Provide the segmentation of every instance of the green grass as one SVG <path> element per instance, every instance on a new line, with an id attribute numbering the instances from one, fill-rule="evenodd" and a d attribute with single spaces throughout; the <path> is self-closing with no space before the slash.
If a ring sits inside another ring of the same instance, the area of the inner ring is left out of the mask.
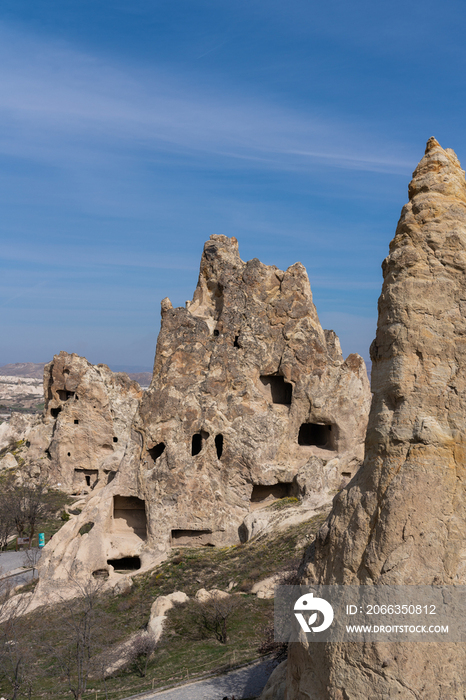
<path id="1" fill-rule="evenodd" d="M 292 506 L 299 506 L 301 503 L 298 498 L 294 497 L 285 497 L 274 502 L 270 504 L 267 508 L 273 510 L 282 510 Z"/>
<path id="2" fill-rule="evenodd" d="M 132 590 L 128 593 L 115 596 L 110 592 L 101 596 L 98 608 L 99 622 L 97 645 L 97 652 L 107 644 L 115 644 L 125 639 L 132 633 L 145 628 L 149 618 L 151 605 L 156 597 L 180 590 L 192 597 L 201 588 L 229 588 L 237 597 L 238 605 L 229 621 L 229 639 L 226 645 L 200 633 L 193 621 L 190 605 L 176 606 L 169 612 L 164 636 L 149 664 L 147 678 L 141 678 L 131 669 L 124 670 L 106 681 L 109 700 L 116 700 L 153 688 L 161 688 L 210 673 L 224 671 L 233 666 L 253 660 L 260 656 L 259 648 L 264 639 L 265 631 L 273 623 L 273 600 L 262 600 L 248 593 L 252 584 L 278 572 L 296 569 L 301 560 L 305 545 L 309 543 L 325 518 L 325 514 L 320 514 L 311 520 L 270 536 L 259 536 L 248 543 L 222 548 L 179 548 L 174 550 L 170 558 L 151 572 L 134 577 Z M 65 682 L 52 667 L 46 647 L 60 647 L 63 610 L 59 604 L 47 609 L 47 614 L 40 610 L 27 616 L 28 642 L 36 676 L 33 697 L 49 700 L 64 700 L 70 697 Z M 105 698 L 103 680 L 93 679 L 89 684 L 94 694 L 89 693 L 89 698 Z M 8 697 L 6 685 L 0 680 L 0 693 Z"/>

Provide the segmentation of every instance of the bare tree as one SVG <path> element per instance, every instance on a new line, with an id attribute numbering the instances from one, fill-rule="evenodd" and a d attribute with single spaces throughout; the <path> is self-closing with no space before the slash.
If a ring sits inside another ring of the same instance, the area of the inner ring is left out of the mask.
<path id="1" fill-rule="evenodd" d="M 46 481 L 39 481 L 37 482 L 30 482 L 10 488 L 8 496 L 11 500 L 11 505 L 12 513 L 18 535 L 22 537 L 26 532 L 29 538 L 29 546 L 31 546 L 38 524 L 50 514 L 50 507 L 47 499 L 48 487 Z"/>
<path id="2" fill-rule="evenodd" d="M 28 602 L 23 596 L 11 596 L 12 591 L 8 583 L 3 582 L 0 593 L 0 679 L 4 681 L 8 687 L 10 700 L 16 700 L 22 697 L 32 698 L 32 677 L 31 672 L 32 666 L 28 641 L 28 625 L 24 615 Z"/>
<path id="3" fill-rule="evenodd" d="M 0 494 L 0 549 L 6 549 L 9 540 L 15 532 L 15 523 L 11 506 L 11 502 L 8 491 L 3 490 Z"/>
<path id="4" fill-rule="evenodd" d="M 154 638 L 146 632 L 142 632 L 134 638 L 130 652 L 131 664 L 135 671 L 142 677 L 146 677 L 148 662 L 150 657 L 155 650 L 157 644 Z"/>
<path id="5" fill-rule="evenodd" d="M 32 579 L 34 580 L 38 562 L 40 558 L 41 554 L 41 550 L 38 548 L 30 548 L 25 551 L 23 559 L 24 565 L 25 566 L 32 568 Z"/>
<path id="6" fill-rule="evenodd" d="M 212 594 L 207 600 L 197 603 L 197 615 L 199 623 L 221 643 L 226 644 L 228 640 L 228 623 L 233 613 L 236 611 L 240 604 L 237 596 L 229 595 L 224 597 L 219 595 Z"/>
<path id="7" fill-rule="evenodd" d="M 66 677 L 71 694 L 75 700 L 81 700 L 86 691 L 88 682 L 92 669 L 91 659 L 95 649 L 95 638 L 98 625 L 98 597 L 102 590 L 104 581 L 92 578 L 86 583 L 81 583 L 69 575 L 68 586 L 74 588 L 75 596 L 71 599 L 62 598 L 63 614 L 61 619 L 62 629 L 60 644 L 49 649 L 62 675 Z"/>

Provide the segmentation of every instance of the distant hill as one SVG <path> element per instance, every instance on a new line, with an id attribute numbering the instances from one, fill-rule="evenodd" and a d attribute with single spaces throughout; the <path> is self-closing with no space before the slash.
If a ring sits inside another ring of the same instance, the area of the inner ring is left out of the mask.
<path id="1" fill-rule="evenodd" d="M 152 378 L 152 372 L 140 372 L 138 373 L 127 373 L 130 378 L 135 381 L 139 383 L 141 387 L 146 387 L 150 385 Z"/>
<path id="2" fill-rule="evenodd" d="M 40 379 L 43 379 L 43 371 L 46 363 L 19 363 L 7 364 L 1 367 L 0 368 L 0 376 L 9 376 Z"/>
<path id="3" fill-rule="evenodd" d="M 46 363 L 30 363 L 11 363 L 0 367 L 0 376 L 20 377 L 29 378 L 33 378 L 42 380 L 44 367 Z M 134 380 L 144 387 L 149 386 L 152 379 L 152 371 L 144 371 L 128 372 L 119 366 L 120 367 L 111 367 L 112 371 L 124 371 L 133 380 Z M 137 366 L 134 369 L 139 369 Z"/>
<path id="4" fill-rule="evenodd" d="M 152 377 L 152 367 L 143 365 L 118 365 L 112 364 L 107 366 L 114 372 L 124 372 L 130 376 L 134 375 L 138 373 L 149 373 Z"/>

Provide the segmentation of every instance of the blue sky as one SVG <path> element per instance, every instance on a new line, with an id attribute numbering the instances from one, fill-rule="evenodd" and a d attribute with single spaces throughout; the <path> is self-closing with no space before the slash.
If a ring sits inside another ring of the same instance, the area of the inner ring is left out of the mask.
<path id="1" fill-rule="evenodd" d="M 152 367 L 162 298 L 169 296 L 174 305 L 182 305 L 194 292 L 203 244 L 213 232 L 237 236 L 243 260 L 255 257 L 284 269 L 299 260 L 306 266 L 322 326 L 336 330 L 346 354 L 357 351 L 366 359 L 375 331 L 382 262 L 395 229 L 411 175 L 432 135 L 466 162 L 465 102 L 466 8 L 463 2 L 399 2 L 263 0 L 152 0 L 2 0 L 0 7 L 0 362 L 47 361 L 60 350 L 79 353 L 95 363 Z"/>

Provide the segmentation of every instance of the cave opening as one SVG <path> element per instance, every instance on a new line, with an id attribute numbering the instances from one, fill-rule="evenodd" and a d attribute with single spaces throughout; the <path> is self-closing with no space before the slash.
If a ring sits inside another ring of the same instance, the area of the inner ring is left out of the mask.
<path id="1" fill-rule="evenodd" d="M 279 375 L 261 375 L 260 380 L 270 393 L 272 403 L 290 406 L 292 399 L 292 384 L 285 381 L 284 377 Z"/>
<path id="2" fill-rule="evenodd" d="M 51 413 L 52 417 L 56 419 L 61 411 L 62 410 L 61 407 L 56 407 L 58 408 L 51 408 Z"/>
<path id="3" fill-rule="evenodd" d="M 315 423 L 303 423 L 300 427 L 298 437 L 298 444 L 305 446 L 315 446 L 324 449 L 334 449 L 334 436 L 335 430 L 333 424 Z"/>
<path id="4" fill-rule="evenodd" d="M 192 456 L 198 455 L 201 451 L 203 447 L 203 443 L 207 440 L 210 434 L 202 430 L 200 432 L 196 433 L 192 436 L 191 452 Z"/>
<path id="5" fill-rule="evenodd" d="M 292 482 L 279 482 L 272 485 L 254 485 L 250 499 L 252 503 L 260 503 L 266 501 L 276 500 L 292 496 L 292 489 L 293 485 Z"/>
<path id="6" fill-rule="evenodd" d="M 109 573 L 108 569 L 107 569 L 101 568 L 103 569 L 98 569 L 92 572 L 92 576 L 97 579 L 106 579 L 109 577 Z"/>
<path id="7" fill-rule="evenodd" d="M 217 455 L 217 457 L 220 461 L 223 451 L 223 447 L 224 439 L 222 434 L 218 434 L 215 438 L 215 443 Z"/>
<path id="8" fill-rule="evenodd" d="M 118 533 L 125 534 L 133 533 L 145 541 L 147 535 L 147 521 L 145 509 L 145 501 L 136 497 L 115 495 L 113 506 L 113 530 Z"/>
<path id="9" fill-rule="evenodd" d="M 83 489 L 88 488 L 93 489 L 98 481 L 98 470 L 94 470 L 81 468 L 75 468 L 74 471 L 73 482 L 72 486 L 74 491 L 78 492 Z"/>
<path id="10" fill-rule="evenodd" d="M 197 455 L 201 452 L 202 448 L 202 437 L 200 433 L 197 433 L 192 436 L 192 443 L 191 452 L 192 456 L 196 456 Z"/>
<path id="11" fill-rule="evenodd" d="M 127 556 L 116 559 L 111 559 L 107 560 L 107 564 L 113 567 L 116 573 L 123 571 L 133 571 L 137 570 L 141 568 L 141 562 L 140 557 L 136 556 Z"/>
<path id="12" fill-rule="evenodd" d="M 178 529 L 172 529 L 171 534 L 172 546 L 214 546 L 212 539 L 212 530 Z"/>
<path id="13" fill-rule="evenodd" d="M 166 447 L 165 443 L 164 442 L 160 442 L 153 447 L 149 449 L 148 448 L 148 452 L 154 462 L 162 455 Z"/>
<path id="14" fill-rule="evenodd" d="M 69 399 L 74 397 L 75 396 L 75 392 L 70 391 L 66 390 L 57 390 L 57 393 L 61 401 L 65 402 Z"/>

